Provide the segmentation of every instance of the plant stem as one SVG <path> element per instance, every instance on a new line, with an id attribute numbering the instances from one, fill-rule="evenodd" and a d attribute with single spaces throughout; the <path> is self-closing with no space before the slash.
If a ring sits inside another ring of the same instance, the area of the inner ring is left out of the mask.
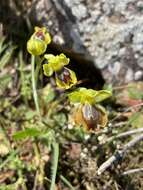
<path id="1" fill-rule="evenodd" d="M 33 96 L 36 109 L 37 112 L 40 118 L 41 118 L 39 106 L 38 99 L 38 97 L 36 89 L 35 73 L 35 57 L 33 54 L 31 58 L 32 72 L 32 84 Z"/>
<path id="2" fill-rule="evenodd" d="M 35 177 L 33 190 L 36 190 L 37 185 L 40 184 L 38 185 L 43 185 L 44 175 L 44 164 L 42 162 L 39 148 L 38 144 L 36 140 L 36 138 L 33 146 L 36 158 L 37 158 L 39 163 L 39 167 L 37 169 L 36 176 Z"/>
<path id="3" fill-rule="evenodd" d="M 45 58 L 41 58 L 39 56 L 36 62 L 36 66 L 35 75 L 35 80 L 36 86 L 37 88 L 37 84 L 40 68 L 41 70 L 41 65 L 44 59 Z"/>
<path id="4" fill-rule="evenodd" d="M 55 190 L 55 185 L 57 170 L 58 165 L 59 151 L 59 144 L 55 142 L 52 144 L 53 148 L 53 157 L 52 166 L 52 170 L 51 183 L 50 190 Z"/>
<path id="5" fill-rule="evenodd" d="M 69 190 L 75 190 L 75 189 L 71 184 L 64 176 L 60 175 L 61 180 L 71 189 Z"/>

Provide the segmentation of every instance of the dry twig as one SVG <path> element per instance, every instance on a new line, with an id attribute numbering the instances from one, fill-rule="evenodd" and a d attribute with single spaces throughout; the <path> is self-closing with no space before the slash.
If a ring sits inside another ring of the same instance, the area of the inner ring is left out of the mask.
<path id="1" fill-rule="evenodd" d="M 138 168 L 134 169 L 131 169 L 126 171 L 122 173 L 123 177 L 125 175 L 136 173 L 139 172 L 143 172 L 143 168 Z"/>
<path id="2" fill-rule="evenodd" d="M 112 156 L 100 166 L 97 172 L 98 175 L 100 175 L 108 168 L 113 164 L 116 162 L 117 163 L 124 157 L 128 150 L 132 148 L 134 145 L 143 140 L 143 134 L 142 134 L 138 136 L 137 136 L 130 141 L 124 146 L 122 150 L 119 150 Z"/>
<path id="3" fill-rule="evenodd" d="M 124 132 L 117 135 L 115 135 L 107 139 L 107 142 L 110 142 L 114 140 L 114 139 L 127 137 L 127 136 L 136 134 L 137 133 L 143 133 L 143 128 L 137 128 L 139 129 L 135 129 Z"/>

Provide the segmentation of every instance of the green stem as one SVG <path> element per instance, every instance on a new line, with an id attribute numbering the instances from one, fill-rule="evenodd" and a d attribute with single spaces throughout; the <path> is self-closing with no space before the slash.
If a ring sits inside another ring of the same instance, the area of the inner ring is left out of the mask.
<path id="1" fill-rule="evenodd" d="M 35 73 L 35 57 L 33 54 L 31 59 L 32 69 L 32 84 L 33 96 L 36 109 L 37 113 L 38 113 L 39 117 L 41 117 L 40 112 L 38 100 L 38 97 L 36 89 Z"/>
<path id="2" fill-rule="evenodd" d="M 53 157 L 52 166 L 52 170 L 51 183 L 50 190 L 55 190 L 55 184 L 57 171 L 58 165 L 59 151 L 59 144 L 55 142 L 51 145 L 53 145 Z"/>
<path id="3" fill-rule="evenodd" d="M 36 66 L 35 75 L 35 79 L 36 83 L 35 81 L 36 85 L 37 87 L 37 83 L 40 69 L 41 69 L 41 65 L 44 59 L 45 58 L 41 58 L 39 56 L 36 62 Z"/>
<path id="4" fill-rule="evenodd" d="M 61 180 L 71 189 L 69 190 L 75 190 L 75 189 L 71 184 L 64 176 L 60 175 Z"/>

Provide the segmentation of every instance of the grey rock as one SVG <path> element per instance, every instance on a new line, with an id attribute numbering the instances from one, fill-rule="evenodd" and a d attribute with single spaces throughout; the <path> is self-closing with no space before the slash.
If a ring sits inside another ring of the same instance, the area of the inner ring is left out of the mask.
<path id="1" fill-rule="evenodd" d="M 35 15 L 38 21 L 42 22 L 49 30 L 52 34 L 56 36 L 53 39 L 55 42 L 67 48 L 72 48 L 76 52 L 83 54 L 86 58 L 89 54 L 92 56 L 96 66 L 101 69 L 105 78 L 107 82 L 118 83 L 118 84 L 134 80 L 133 73 L 143 68 L 143 1 L 139 0 L 109 0 L 111 1 L 103 0 L 58 0 L 60 1 L 52 0 L 39 0 L 35 5 Z"/>
<path id="2" fill-rule="evenodd" d="M 141 80 L 143 77 L 143 71 L 139 70 L 135 72 L 134 77 L 135 80 Z"/>

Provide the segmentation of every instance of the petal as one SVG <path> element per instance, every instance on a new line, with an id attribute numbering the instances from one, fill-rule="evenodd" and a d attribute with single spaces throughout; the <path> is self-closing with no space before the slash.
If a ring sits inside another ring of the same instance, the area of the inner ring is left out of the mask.
<path id="1" fill-rule="evenodd" d="M 55 56 L 52 54 L 45 54 L 45 56 L 44 56 L 48 61 L 48 63 L 50 63 L 53 70 L 54 71 L 56 72 L 57 71 L 61 70 L 63 66 L 63 65 L 60 61 L 59 56 Z"/>
<path id="2" fill-rule="evenodd" d="M 52 39 L 51 38 L 50 34 L 47 32 L 46 31 L 45 38 L 45 42 L 47 45 L 50 44 Z"/>
<path id="3" fill-rule="evenodd" d="M 44 57 L 46 59 L 49 61 L 51 59 L 55 57 L 53 54 L 45 54 Z"/>
<path id="4" fill-rule="evenodd" d="M 100 90 L 99 92 L 98 90 L 96 97 L 95 95 L 95 99 L 96 103 L 98 103 L 112 96 L 112 93 L 110 91 L 104 90 Z"/>
<path id="5" fill-rule="evenodd" d="M 81 93 L 79 91 L 75 91 L 73 92 L 68 94 L 68 97 L 71 103 L 79 103 L 81 100 Z"/>
<path id="6" fill-rule="evenodd" d="M 63 53 L 59 55 L 59 60 L 63 66 L 66 65 L 68 65 L 70 60 L 71 59 L 67 58 Z"/>
<path id="7" fill-rule="evenodd" d="M 50 65 L 51 64 L 45 64 L 43 65 L 44 75 L 45 75 L 49 77 L 50 76 L 53 74 L 53 71 Z"/>

